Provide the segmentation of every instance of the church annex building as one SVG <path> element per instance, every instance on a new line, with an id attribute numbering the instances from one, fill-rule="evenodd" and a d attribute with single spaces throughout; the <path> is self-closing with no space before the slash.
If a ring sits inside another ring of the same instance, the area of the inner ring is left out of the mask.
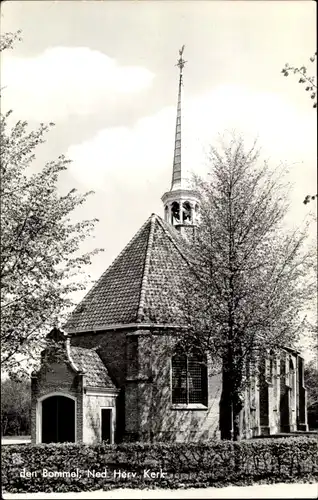
<path id="1" fill-rule="evenodd" d="M 181 49 L 178 62 L 179 76 L 177 115 L 171 189 L 163 195 L 164 219 L 153 213 L 72 313 L 63 330 L 53 329 L 50 335 L 61 347 L 64 358 L 43 358 L 41 368 L 32 375 L 32 401 L 31 426 L 33 443 L 66 442 L 90 443 L 132 441 L 196 441 L 219 437 L 219 406 L 221 393 L 222 375 L 214 370 L 213 363 L 199 355 L 186 355 L 178 350 L 173 334 L 181 326 L 176 323 L 170 292 L 182 279 L 187 263 L 185 239 L 194 233 L 199 206 L 197 194 L 188 188 L 183 178 L 181 164 L 181 106 L 183 58 Z M 270 374 L 264 385 L 258 385 L 254 376 L 245 394 L 243 417 L 245 438 L 307 429 L 306 390 L 304 386 L 304 360 L 297 352 L 286 349 L 270 363 Z"/>

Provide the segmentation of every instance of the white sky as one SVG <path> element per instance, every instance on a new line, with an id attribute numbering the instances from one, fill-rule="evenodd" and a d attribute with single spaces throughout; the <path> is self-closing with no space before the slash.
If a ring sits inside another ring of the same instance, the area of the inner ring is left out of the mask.
<path id="1" fill-rule="evenodd" d="M 28 120 L 31 127 L 43 122 L 55 121 L 56 126 L 48 137 L 48 142 L 39 148 L 37 166 L 64 153 L 74 161 L 62 180 L 61 191 L 74 187 L 83 190 L 94 189 L 95 193 L 77 216 L 100 219 L 93 243 L 87 243 L 83 250 L 96 246 L 105 248 L 105 252 L 96 257 L 90 273 L 94 279 L 99 277 L 152 212 L 162 215 L 161 196 L 170 186 L 174 140 L 178 72 L 175 66 L 179 48 L 185 43 L 184 95 L 183 116 L 183 163 L 186 170 L 203 171 L 208 144 L 214 144 L 217 134 L 233 128 L 244 133 L 248 141 L 257 136 L 265 154 L 274 164 L 284 160 L 291 164 L 291 176 L 295 183 L 292 199 L 292 219 L 299 222 L 314 207 L 302 204 L 305 194 L 316 192 L 316 115 L 309 97 L 295 75 L 285 78 L 280 72 L 285 63 L 313 66 L 309 61 L 316 49 L 316 4 L 311 1 L 168 1 L 53 1 L 9 1 L 2 4 L 1 32 L 23 30 L 23 41 L 6 53 L 1 62 L 2 86 L 6 86 L 2 98 L 2 111 L 12 108 L 16 119 Z"/>

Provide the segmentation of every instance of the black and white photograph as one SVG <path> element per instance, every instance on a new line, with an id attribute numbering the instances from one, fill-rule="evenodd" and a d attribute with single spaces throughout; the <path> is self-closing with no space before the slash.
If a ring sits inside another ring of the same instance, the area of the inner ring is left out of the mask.
<path id="1" fill-rule="evenodd" d="M 309 0 L 8 0 L 1 3 L 1 148 L 1 459 L 2 495 L 4 499 L 309 498 L 318 498 L 318 339 L 317 312 L 317 83 L 316 2 Z"/>

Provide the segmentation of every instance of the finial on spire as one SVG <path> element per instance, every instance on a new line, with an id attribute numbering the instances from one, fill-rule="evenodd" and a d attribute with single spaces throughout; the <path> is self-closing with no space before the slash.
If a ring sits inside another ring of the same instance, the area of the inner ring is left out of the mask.
<path id="1" fill-rule="evenodd" d="M 179 48 L 179 58 L 177 62 L 176 66 L 178 66 L 180 70 L 180 76 L 182 75 L 182 71 L 187 61 L 184 60 L 182 56 L 183 56 L 183 53 L 185 46 L 184 44 L 180 50 Z"/>

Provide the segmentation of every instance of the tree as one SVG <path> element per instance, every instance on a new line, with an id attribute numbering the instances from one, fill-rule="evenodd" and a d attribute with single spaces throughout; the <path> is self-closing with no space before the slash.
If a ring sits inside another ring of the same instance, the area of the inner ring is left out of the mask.
<path id="1" fill-rule="evenodd" d="M 30 420 L 31 400 L 30 381 L 26 380 L 18 382 L 9 379 L 1 380 L 1 429 L 2 435 L 13 435 L 30 434 Z"/>
<path id="2" fill-rule="evenodd" d="M 318 386 L 317 382 L 318 378 L 318 368 L 317 363 L 313 359 L 305 368 L 305 384 L 307 391 L 307 398 L 308 408 L 314 406 L 318 407 Z"/>
<path id="3" fill-rule="evenodd" d="M 19 41 L 21 41 L 21 32 L 19 29 L 16 33 L 9 32 L 1 34 L 0 39 L 0 52 L 1 52 L 6 49 L 12 49 L 14 45 L 14 42 Z"/>
<path id="4" fill-rule="evenodd" d="M 301 313 L 304 305 L 311 296 L 315 283 L 310 274 L 315 256 L 305 246 L 309 223 L 300 228 L 287 231 L 283 224 L 288 208 L 288 186 L 285 182 L 285 167 L 282 165 L 273 171 L 266 162 L 259 164 L 260 154 L 255 145 L 247 151 L 242 138 L 234 137 L 229 140 L 223 139 L 221 151 L 212 147 L 210 157 L 211 167 L 208 179 L 196 178 L 194 187 L 200 195 L 200 217 L 195 239 L 191 244 L 191 255 L 189 271 L 177 296 L 181 324 L 189 325 L 179 338 L 188 349 L 195 348 L 207 353 L 222 366 L 223 382 L 220 410 L 221 438 L 231 439 L 232 416 L 234 424 L 234 439 L 239 439 L 241 434 L 241 413 L 244 391 L 252 374 L 264 369 L 263 363 L 270 351 L 276 352 L 285 347 L 294 347 L 305 326 Z"/>
<path id="5" fill-rule="evenodd" d="M 32 168 L 37 147 L 45 141 L 45 137 L 53 124 L 46 125 L 42 124 L 35 130 L 30 130 L 26 121 L 17 121 L 11 128 L 8 123 L 12 110 L 1 115 L 0 129 L 1 145 L 1 183 L 0 187 L 1 203 L 1 343 L 1 355 L 2 369 L 12 374 L 21 368 L 21 360 L 26 358 L 29 369 L 36 360 L 39 349 L 43 347 L 45 334 L 48 329 L 62 320 L 64 314 L 72 304 L 71 294 L 85 286 L 83 279 L 84 267 L 91 263 L 91 258 L 98 250 L 80 255 L 80 245 L 92 232 L 98 219 L 72 222 L 73 211 L 85 202 L 90 193 L 80 194 L 74 189 L 59 195 L 58 184 L 61 173 L 66 170 L 69 162 L 64 156 L 59 156 L 57 160 L 46 163 L 39 172 Z M 1 38 L 1 49 L 10 48 L 18 35 L 8 34 Z"/>
<path id="6" fill-rule="evenodd" d="M 309 428 L 318 428 L 318 386 L 317 382 L 318 378 L 318 370 L 317 361 L 312 360 L 305 368 L 304 376 L 305 382 L 305 386 L 307 390 L 307 398 L 308 418 Z"/>
<path id="7" fill-rule="evenodd" d="M 317 103 L 316 99 L 317 95 L 317 90 L 316 75 L 309 75 L 307 71 L 308 71 L 306 66 L 296 67 L 290 65 L 290 64 L 286 63 L 284 68 L 282 70 L 283 75 L 287 77 L 291 73 L 296 74 L 300 76 L 299 81 L 300 84 L 305 84 L 305 91 L 309 93 L 310 97 L 313 101 L 313 108 L 317 108 Z M 317 55 L 315 52 L 314 56 L 310 57 L 310 62 L 315 63 Z"/>
<path id="8" fill-rule="evenodd" d="M 317 93 L 316 70 L 314 75 L 309 75 L 308 71 L 306 66 L 296 67 L 290 66 L 287 62 L 282 70 L 283 75 L 287 77 L 291 73 L 296 74 L 300 76 L 299 81 L 300 84 L 305 84 L 305 91 L 309 93 L 310 97 L 313 101 L 313 108 L 317 108 Z M 315 195 L 306 195 L 306 196 L 303 202 L 304 204 L 308 204 L 311 200 L 315 200 L 317 198 L 317 194 Z M 315 63 L 316 61 L 317 53 L 315 53 L 314 56 L 310 57 L 310 62 Z"/>

